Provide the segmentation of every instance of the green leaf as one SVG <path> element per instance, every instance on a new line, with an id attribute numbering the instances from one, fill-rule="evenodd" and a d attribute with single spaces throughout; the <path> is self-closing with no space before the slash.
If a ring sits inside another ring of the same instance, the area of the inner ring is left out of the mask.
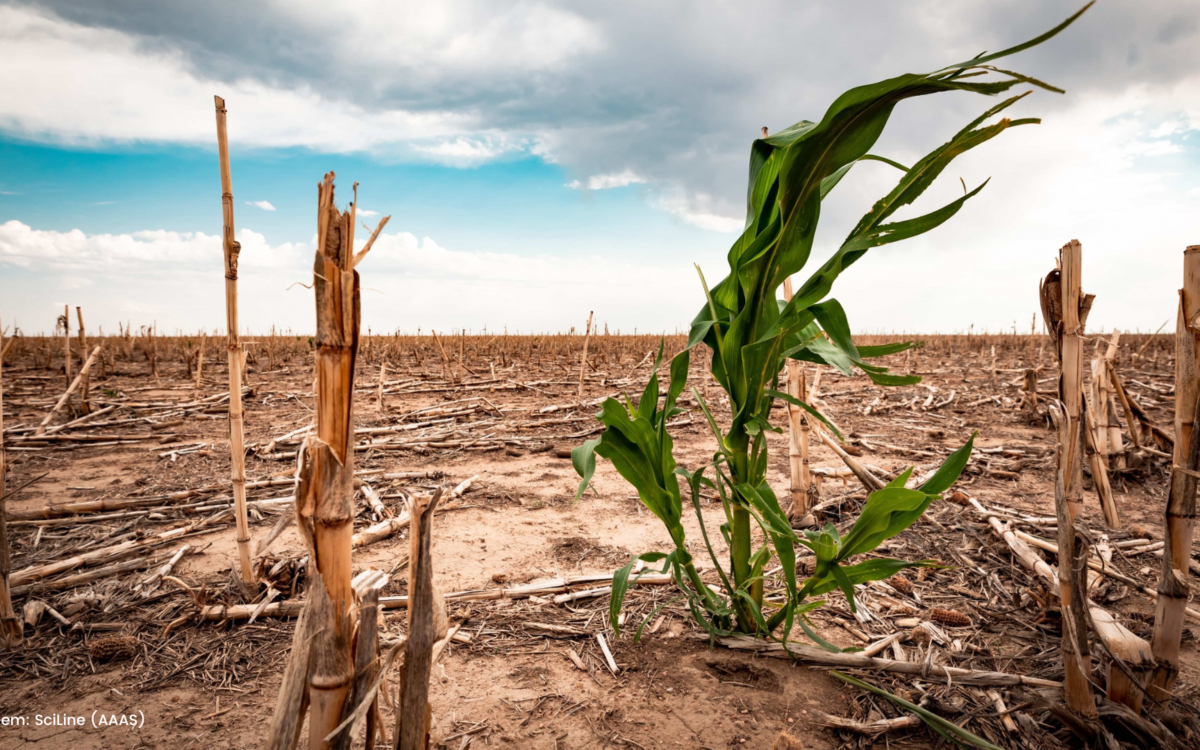
<path id="1" fill-rule="evenodd" d="M 577 473 L 582 479 L 578 486 L 574 500 L 579 500 L 588 486 L 596 468 L 595 457 L 595 449 L 600 443 L 603 438 L 595 438 L 573 448 L 571 454 L 572 464 Z"/>
<path id="2" fill-rule="evenodd" d="M 932 495 L 939 495 L 949 489 L 958 478 L 968 462 L 973 448 L 973 442 L 978 433 L 974 431 L 971 436 L 963 446 L 951 453 L 934 474 L 919 487 L 919 491 Z"/>
<path id="3" fill-rule="evenodd" d="M 847 675 L 837 670 L 833 670 L 832 674 L 845 682 L 884 698 L 916 715 L 938 734 L 950 740 L 969 744 L 984 750 L 1001 750 L 1003 749 L 936 714 L 875 686 Z"/>
<path id="4" fill-rule="evenodd" d="M 993 54 L 982 56 L 944 68 L 939 72 L 980 66 L 985 63 L 1034 47 L 1055 36 L 1069 26 L 1095 4 L 1095 0 L 1091 0 L 1078 11 L 1063 22 L 1046 32 L 1022 43 Z"/>
<path id="5" fill-rule="evenodd" d="M 862 361 L 859 353 L 852 339 L 847 318 L 843 308 L 836 299 L 828 299 L 823 302 L 812 305 L 808 308 L 814 315 L 824 331 L 835 345 L 855 361 Z"/>
<path id="6" fill-rule="evenodd" d="M 635 645 L 639 643 L 644 629 L 651 619 L 656 615 L 664 608 L 673 604 L 685 598 L 681 596 L 667 600 L 649 612 L 643 619 L 635 633 L 634 640 Z"/>
<path id="7" fill-rule="evenodd" d="M 609 611 L 609 622 L 615 633 L 619 638 L 619 616 L 628 587 L 628 579 L 636 560 L 631 560 L 630 562 L 616 571 L 613 576 L 610 596 Z"/>
<path id="8" fill-rule="evenodd" d="M 638 560 L 652 563 L 667 558 L 666 554 L 660 552 L 642 553 L 627 564 L 615 572 L 613 576 L 610 596 L 609 615 L 610 624 L 616 636 L 620 637 L 619 616 L 629 585 L 629 576 L 634 566 Z M 639 572 L 638 579 L 643 574 Z"/>
<path id="9" fill-rule="evenodd" d="M 842 591 L 846 599 L 852 614 L 857 612 L 856 601 L 854 594 L 854 588 L 853 584 L 842 567 L 835 562 L 830 567 L 830 571 L 834 580 Z"/>
<path id="10" fill-rule="evenodd" d="M 834 653 L 843 653 L 844 650 L 829 642 L 818 635 L 808 618 L 803 616 L 799 618 L 798 623 L 808 638 L 824 650 Z"/>
<path id="11" fill-rule="evenodd" d="M 873 558 L 854 565 L 837 567 L 852 586 L 872 581 L 885 580 L 905 569 L 916 567 L 932 568 L 943 567 L 935 560 L 905 561 L 889 558 Z M 814 581 L 808 593 L 812 596 L 819 596 L 838 588 L 842 588 L 842 582 L 832 573 Z"/>
<path id="12" fill-rule="evenodd" d="M 902 352 L 922 345 L 922 342 L 907 341 L 880 345 L 875 345 L 861 346 L 857 347 L 859 355 L 862 359 L 875 358 L 885 356 Z"/>
<path id="13" fill-rule="evenodd" d="M 861 514 L 851 529 L 842 540 L 837 560 L 843 560 L 855 555 L 873 551 L 884 541 L 894 536 L 910 526 L 925 510 L 934 497 L 923 492 L 899 487 L 888 487 L 870 494 Z"/>
<path id="14" fill-rule="evenodd" d="M 764 634 L 769 634 L 768 626 L 766 621 L 757 602 L 748 592 L 743 589 L 739 589 L 736 593 L 738 597 L 746 606 L 751 613 L 760 633 Z"/>

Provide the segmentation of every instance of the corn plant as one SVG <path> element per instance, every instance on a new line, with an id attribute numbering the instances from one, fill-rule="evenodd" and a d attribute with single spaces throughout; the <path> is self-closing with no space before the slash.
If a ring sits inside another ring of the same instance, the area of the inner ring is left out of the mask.
<path id="1" fill-rule="evenodd" d="M 973 437 L 922 484 L 910 489 L 911 468 L 868 498 L 859 518 L 843 536 L 834 526 L 796 533 L 765 478 L 768 462 L 766 432 L 781 431 L 768 421 L 773 402 L 779 398 L 805 410 L 841 439 L 836 427 L 810 405 L 776 389 L 786 358 L 831 366 L 848 375 L 857 368 L 882 387 L 919 383 L 918 376 L 894 374 L 865 360 L 903 351 L 912 343 L 856 347 L 843 306 L 829 295 L 836 278 L 870 249 L 920 235 L 941 225 L 983 189 L 985 182 L 944 206 L 915 218 L 890 220 L 897 210 L 914 202 L 957 156 L 1016 126 L 1040 122 L 1035 118 L 990 120 L 1030 92 L 1013 96 L 992 107 L 911 167 L 869 153 L 899 101 L 952 90 L 996 96 L 1022 83 L 1061 93 L 1060 89 L 989 63 L 1043 42 L 1069 26 L 1085 9 L 1033 40 L 997 53 L 982 55 L 929 74 L 909 74 L 849 90 L 836 99 L 819 122 L 802 121 L 774 135 L 754 141 L 751 149 L 746 229 L 728 252 L 729 275 L 709 289 L 701 273 L 706 303 L 692 322 L 687 347 L 670 361 L 670 380 L 663 394 L 656 369 L 637 404 L 607 398 L 597 416 L 605 431 L 573 450 L 573 463 L 582 480 L 576 497 L 582 496 L 595 470 L 595 455 L 607 459 L 638 492 L 641 502 L 665 524 L 675 548 L 669 553 L 646 553 L 634 558 L 671 570 L 696 620 L 712 634 L 747 633 L 773 637 L 781 626 L 785 642 L 795 624 L 821 644 L 804 615 L 822 602 L 817 597 L 839 588 L 854 609 L 853 585 L 886 578 L 908 567 L 935 565 L 932 561 L 905 561 L 875 557 L 852 563 L 912 524 L 957 478 L 969 458 Z M 823 199 L 856 163 L 877 160 L 901 171 L 897 185 L 865 214 L 831 257 L 812 272 L 788 302 L 778 298 L 782 283 L 808 265 Z M 690 472 L 676 464 L 667 421 L 682 410 L 676 404 L 686 385 L 691 349 L 702 343 L 712 349 L 711 374 L 728 396 L 732 420 L 723 430 L 696 388 L 691 389 L 717 441 L 712 463 Z M 720 584 L 715 587 L 703 582 L 686 544 L 681 487 L 685 487 Z M 722 565 L 705 530 L 700 494 L 706 487 L 718 496 L 726 518 L 720 529 L 729 550 L 728 566 Z M 614 575 L 610 613 L 614 629 L 634 561 Z M 764 598 L 765 569 L 773 559 L 781 569 L 783 590 Z M 807 548 L 815 558 L 811 575 L 801 584 L 797 578 L 797 546 Z M 752 526 L 762 529 L 764 544 L 753 549 Z"/>

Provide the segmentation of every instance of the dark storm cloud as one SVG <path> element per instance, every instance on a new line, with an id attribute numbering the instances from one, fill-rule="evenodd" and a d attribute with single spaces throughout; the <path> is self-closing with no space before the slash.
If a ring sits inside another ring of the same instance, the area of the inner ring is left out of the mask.
<path id="1" fill-rule="evenodd" d="M 709 195 L 711 211 L 738 215 L 749 141 L 763 124 L 777 130 L 799 119 L 818 119 L 829 101 L 848 87 L 905 72 L 922 72 L 1029 38 L 1059 22 L 1079 7 L 1079 0 L 1012 0 L 984 3 L 864 1 L 723 3 L 379 3 L 343 16 L 339 4 L 106 0 L 50 0 L 32 4 L 81 25 L 116 29 L 135 36 L 148 48 L 182 51 L 194 72 L 217 80 L 254 79 L 277 88 L 309 87 L 326 99 L 349 101 L 370 111 L 469 112 L 490 128 L 544 142 L 543 154 L 579 178 L 631 170 L 662 188 L 679 188 L 694 203 Z M 1049 116 L 1085 96 L 1115 95 L 1132 86 L 1166 86 L 1194 72 L 1194 49 L 1200 33 L 1200 12 L 1193 1 L 1168 0 L 1157 3 L 1102 1 L 1061 36 L 1004 64 L 1066 88 L 1070 99 L 1040 92 L 1021 112 Z M 931 147 L 986 105 L 975 96 L 902 107 L 882 145 L 908 156 Z M 543 54 L 529 45 L 552 47 L 560 28 L 567 45 Z"/>

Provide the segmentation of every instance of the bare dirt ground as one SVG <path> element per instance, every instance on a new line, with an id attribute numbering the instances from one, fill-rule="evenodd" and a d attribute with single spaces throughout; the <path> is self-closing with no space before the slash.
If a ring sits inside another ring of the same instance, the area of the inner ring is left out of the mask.
<path id="1" fill-rule="evenodd" d="M 199 619 L 201 605 L 246 603 L 236 583 L 223 365 L 210 345 L 201 389 L 194 389 L 195 341 L 112 338 L 88 385 L 91 419 L 36 440 L 31 433 L 64 390 L 60 341 L 20 340 L 4 364 L 4 423 L 11 467 L 8 507 L 14 571 L 17 609 L 35 600 L 48 604 L 20 650 L 0 655 L 0 717 L 30 716 L 27 726 L 0 726 L 0 748 L 249 748 L 261 744 L 290 644 L 293 620 L 264 614 L 253 622 Z M 356 404 L 360 441 L 355 468 L 393 514 L 402 510 L 401 492 L 473 481 L 435 518 L 433 552 L 437 584 L 448 594 L 614 570 L 640 552 L 670 549 L 666 532 L 609 465 L 601 461 L 593 490 L 575 503 L 576 476 L 564 451 L 596 433 L 593 399 L 625 393 L 636 399 L 651 372 L 651 337 L 594 338 L 583 398 L 577 397 L 580 337 L 550 337 L 517 345 L 481 337 L 446 342 L 445 362 L 432 339 L 380 337 L 361 351 Z M 552 595 L 490 600 L 449 599 L 449 619 L 462 628 L 434 670 L 432 699 L 438 730 L 448 747 L 581 748 L 767 748 L 784 728 L 808 747 L 933 747 L 937 738 L 920 726 L 871 737 L 824 727 L 824 714 L 868 720 L 901 716 L 891 705 L 847 686 L 818 668 L 710 646 L 677 601 L 650 618 L 638 645 L 631 633 L 653 609 L 674 599 L 669 586 L 635 586 L 620 639 L 606 626 L 607 594 L 557 603 Z M 1053 517 L 1053 432 L 1018 406 L 1022 370 L 1039 363 L 1042 392 L 1053 393 L 1057 369 L 1040 336 L 934 337 L 914 355 L 893 355 L 887 365 L 924 375 L 922 385 L 888 390 L 822 368 L 817 404 L 844 429 L 861 461 L 883 476 L 913 465 L 927 471 L 977 430 L 976 453 L 956 488 L 1009 518 Z M 880 656 L 1060 680 L 1058 611 L 1047 589 L 1017 563 L 974 508 L 946 500 L 888 545 L 891 557 L 936 559 L 951 567 L 862 588 L 867 622 L 854 618 L 839 592 L 813 617 L 821 635 L 841 647 L 864 646 L 944 608 L 966 615 L 969 625 L 940 625 L 947 642 L 903 638 Z M 249 368 L 246 419 L 253 539 L 262 539 L 287 510 L 297 447 L 312 416 L 311 357 L 302 338 L 257 346 Z M 1006 728 L 987 689 L 947 684 L 944 677 L 856 672 L 1008 748 L 1076 746 L 1032 688 L 994 688 L 1011 708 L 1014 731 Z M 1089 480 L 1083 521 L 1097 540 L 1161 539 L 1168 463 L 1146 454 L 1143 465 L 1113 476 L 1121 527 L 1107 529 Z M 1157 425 L 1172 431 L 1173 376 L 1170 341 L 1164 337 L 1133 358 L 1143 340 L 1127 339 L 1117 364 L 1129 392 Z M 260 565 L 278 600 L 303 599 L 302 544 L 292 526 L 273 543 Z M 1092 596 L 1146 639 L 1153 627 L 1153 600 L 1131 586 L 1108 580 Z M 406 532 L 355 550 L 355 567 L 395 572 L 384 595 L 404 594 L 408 539 Z M 866 496 L 854 477 L 828 476 L 821 485 L 821 520 L 847 528 Z M 674 427 L 679 464 L 693 468 L 710 461 L 714 443 L 692 399 Z M 1200 658 L 1188 631 L 1175 711 L 1185 724 L 1194 715 Z M 1112 566 L 1153 590 L 1161 559 L 1134 546 L 1116 548 Z M 180 535 L 124 556 L 65 564 L 53 575 L 29 577 L 35 567 L 148 539 L 172 528 Z M 33 716 L 94 716 L 144 715 L 136 727 L 35 726 Z M 771 480 L 782 497 L 788 484 L 787 434 L 771 436 Z M 816 442 L 812 466 L 844 475 L 844 465 L 830 450 Z M 128 652 L 106 662 L 95 643 L 113 635 L 127 636 Z M 185 543 L 189 548 L 165 581 L 145 581 Z M 404 632 L 403 608 L 383 614 L 384 639 Z M 721 555 L 720 503 L 710 504 L 705 521 Z M 698 361 L 690 380 L 722 408 Z M 619 670 L 611 673 L 595 635 L 606 636 Z M 78 397 L 54 425 L 88 415 Z M 376 522 L 362 493 L 356 529 Z M 87 581 L 87 573 L 124 562 L 129 569 Z M 1020 529 L 1053 542 L 1054 532 L 1025 522 Z M 1105 661 L 1097 654 L 1094 678 L 1103 686 Z M 699 542 L 698 521 L 690 518 L 689 540 Z M 89 508 L 48 509 L 102 499 Z M 702 572 L 713 572 L 697 543 Z"/>

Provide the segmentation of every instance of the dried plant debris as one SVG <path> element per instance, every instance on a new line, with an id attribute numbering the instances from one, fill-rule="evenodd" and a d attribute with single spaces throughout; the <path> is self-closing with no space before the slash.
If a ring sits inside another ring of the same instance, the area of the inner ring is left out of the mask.
<path id="1" fill-rule="evenodd" d="M 307 559 L 290 523 L 296 456 L 312 422 L 312 354 L 306 337 L 255 336 L 246 361 L 247 506 L 255 542 L 280 525 L 280 534 L 256 561 L 257 590 L 243 591 L 238 578 L 226 424 L 225 359 L 209 340 L 197 389 L 199 337 L 170 337 L 134 330 L 103 339 L 86 402 L 75 393 L 39 437 L 32 433 L 64 391 L 61 338 L 19 337 L 5 358 L 5 420 L 13 574 L 26 587 L 13 602 L 24 620 L 25 645 L 0 654 L 0 708 L 10 708 L 26 688 L 64 706 L 70 685 L 94 675 L 142 701 L 182 689 L 200 691 L 231 734 L 247 727 L 258 708 L 225 712 L 234 697 L 272 689 L 279 679 L 295 625 L 282 605 L 307 596 Z M 883 360 L 893 371 L 921 373 L 921 384 L 883 390 L 824 368 L 807 378 L 814 398 L 855 441 L 859 464 L 886 482 L 911 465 L 920 477 L 977 429 L 981 435 L 959 484 L 878 555 L 942 563 L 857 587 L 855 612 L 836 589 L 809 616 L 814 634 L 902 669 L 852 668 L 846 672 L 1005 749 L 1076 747 L 1078 735 L 1112 747 L 1189 747 L 1197 742 L 1195 621 L 1185 622 L 1183 674 L 1174 701 L 1134 717 L 1105 702 L 1093 724 L 1071 723 L 1050 687 L 968 684 L 942 670 L 1059 682 L 1061 623 L 1056 589 L 1024 566 L 971 499 L 1054 567 L 1053 432 L 1029 421 L 1021 404 L 1026 370 L 1036 370 L 1039 395 L 1054 388 L 1053 341 L 1043 335 L 928 336 L 924 346 Z M 592 336 L 582 398 L 577 397 L 582 336 L 441 335 L 446 359 L 431 336 L 363 336 L 356 394 L 355 533 L 403 516 L 405 495 L 476 479 L 434 519 L 448 576 L 443 593 L 513 590 L 556 578 L 610 573 L 658 538 L 641 503 L 613 481 L 575 503 L 572 466 L 552 452 L 593 437 L 597 398 L 625 393 L 636 400 L 651 374 L 658 336 Z M 557 745 L 685 743 L 712 746 L 766 744 L 783 730 L 800 739 L 818 731 L 837 747 L 928 746 L 932 730 L 887 698 L 832 680 L 826 671 L 715 646 L 695 625 L 672 585 L 635 585 L 627 593 L 619 639 L 608 626 L 608 581 L 493 599 L 447 599 L 447 616 L 461 627 L 448 646 L 439 727 L 449 745 L 512 742 Z M 1125 526 L 1108 530 L 1089 489 L 1079 523 L 1093 539 L 1106 535 L 1111 555 L 1092 575 L 1090 598 L 1138 636 L 1150 633 L 1161 542 L 1173 402 L 1173 347 L 1168 336 L 1124 335 L 1113 366 L 1135 412 L 1140 448 L 1125 442 L 1126 467 L 1111 474 Z M 814 442 L 815 522 L 847 530 L 867 497 L 839 456 Z M 684 396 L 673 428 L 681 461 L 696 466 L 713 452 L 697 403 Z M 355 568 L 405 569 L 409 531 L 400 524 L 393 533 L 355 551 Z M 733 706 L 743 726 L 709 724 L 679 697 L 687 690 L 696 706 L 714 700 Z M 403 609 L 384 609 L 380 639 L 391 644 L 405 634 Z M 256 618 L 202 620 L 198 613 L 213 605 L 260 610 Z M 773 435 L 771 471 L 787 477 L 786 435 Z M 1108 658 L 1096 648 L 1090 677 L 1101 690 L 1108 680 Z M 765 566 L 766 601 L 784 585 L 770 563 Z M 787 703 L 798 687 L 818 691 L 818 704 Z M 691 379 L 702 388 L 709 364 L 696 355 Z M 618 668 L 614 676 L 596 635 L 603 635 Z M 703 737 L 698 740 L 679 722 L 655 728 L 678 714 Z M 682 349 L 684 336 L 666 337 L 667 355 Z M 800 554 L 796 568 L 809 575 L 813 558 Z M 506 703 L 486 692 L 492 683 L 504 686 Z M 715 419 L 728 419 L 728 406 L 713 400 Z M 406 587 L 393 583 L 383 597 L 404 596 Z M 797 625 L 791 639 L 812 647 Z M 700 574 L 717 586 L 715 569 Z"/>

